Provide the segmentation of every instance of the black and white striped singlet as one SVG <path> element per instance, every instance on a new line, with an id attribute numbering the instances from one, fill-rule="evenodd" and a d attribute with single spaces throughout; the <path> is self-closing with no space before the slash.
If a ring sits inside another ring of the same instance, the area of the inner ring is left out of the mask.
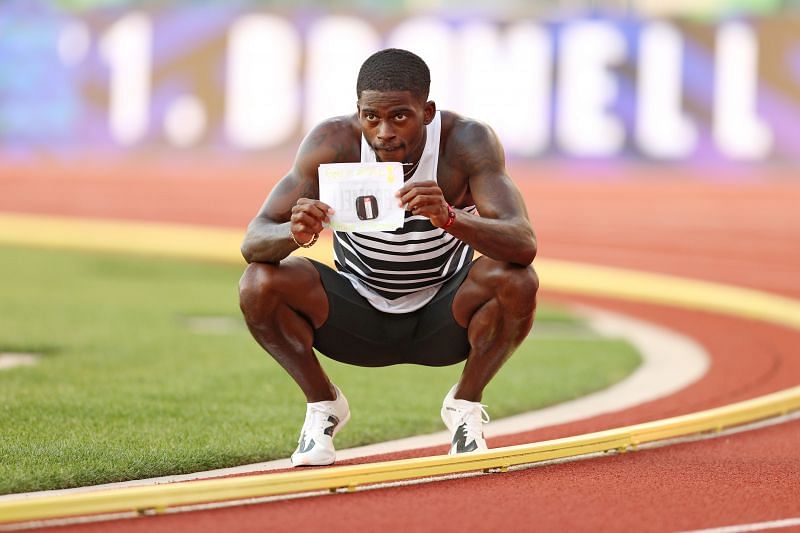
<path id="1" fill-rule="evenodd" d="M 334 232 L 335 266 L 339 272 L 350 280 L 356 290 L 379 310 L 392 313 L 402 313 L 414 311 L 429 302 L 443 283 L 473 260 L 473 248 L 440 228 L 435 228 L 427 217 L 412 214 L 406 210 L 404 226 L 396 231 L 360 233 Z M 441 128 L 441 119 L 438 111 L 433 121 L 427 127 L 426 144 L 417 169 L 409 181 L 436 180 Z M 362 137 L 361 162 L 376 162 L 375 154 Z M 475 205 L 462 209 L 470 213 L 477 213 Z"/>

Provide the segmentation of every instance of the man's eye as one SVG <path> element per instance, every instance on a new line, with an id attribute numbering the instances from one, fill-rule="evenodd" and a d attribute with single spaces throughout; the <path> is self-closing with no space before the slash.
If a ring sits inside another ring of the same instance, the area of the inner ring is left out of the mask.
<path id="1" fill-rule="evenodd" d="M 399 114 L 395 115 L 395 120 L 400 121 L 404 121 L 407 117 L 407 115 L 403 114 Z"/>
<path id="2" fill-rule="evenodd" d="M 369 113 L 368 112 L 365 116 L 365 119 L 368 121 L 374 121 L 377 119 L 376 115 Z"/>

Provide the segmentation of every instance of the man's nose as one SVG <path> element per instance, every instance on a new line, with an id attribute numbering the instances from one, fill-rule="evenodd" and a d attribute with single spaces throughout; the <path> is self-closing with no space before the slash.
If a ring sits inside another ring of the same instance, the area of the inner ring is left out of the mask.
<path id="1" fill-rule="evenodd" d="M 378 127 L 377 133 L 377 137 L 382 140 L 389 140 L 395 137 L 395 133 L 391 125 L 386 121 L 381 121 Z"/>

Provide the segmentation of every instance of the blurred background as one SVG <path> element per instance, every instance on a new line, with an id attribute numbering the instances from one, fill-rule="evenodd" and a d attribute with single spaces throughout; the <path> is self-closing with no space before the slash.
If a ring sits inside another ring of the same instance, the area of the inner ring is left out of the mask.
<path id="1" fill-rule="evenodd" d="M 236 160 L 290 162 L 301 136 L 322 118 L 355 111 L 355 77 L 360 63 L 373 51 L 390 46 L 409 48 L 426 59 L 433 73 L 431 97 L 440 107 L 484 120 L 496 128 L 511 160 L 672 163 L 725 165 L 742 163 L 795 164 L 800 160 L 800 0 L 605 0 L 524 1 L 386 0 L 315 1 L 139 2 L 128 0 L 4 0 L 0 5 L 0 172 L 31 163 L 62 166 L 80 162 Z M 192 164 L 180 168 L 191 175 Z"/>

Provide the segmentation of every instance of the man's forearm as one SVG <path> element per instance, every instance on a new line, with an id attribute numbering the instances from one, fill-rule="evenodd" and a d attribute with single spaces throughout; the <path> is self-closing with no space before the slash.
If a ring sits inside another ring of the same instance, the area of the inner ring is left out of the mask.
<path id="1" fill-rule="evenodd" d="M 456 209 L 456 217 L 454 223 L 446 230 L 456 237 L 468 243 L 477 251 L 493 259 L 525 266 L 531 264 L 537 252 L 536 238 L 530 225 L 526 220 L 505 220 L 485 218 Z"/>
<path id="2" fill-rule="evenodd" d="M 289 222 L 280 224 L 270 223 L 260 220 L 255 220 L 249 225 L 241 247 L 242 255 L 248 263 L 257 262 L 276 263 L 287 257 L 291 252 L 298 248 L 291 238 Z"/>

